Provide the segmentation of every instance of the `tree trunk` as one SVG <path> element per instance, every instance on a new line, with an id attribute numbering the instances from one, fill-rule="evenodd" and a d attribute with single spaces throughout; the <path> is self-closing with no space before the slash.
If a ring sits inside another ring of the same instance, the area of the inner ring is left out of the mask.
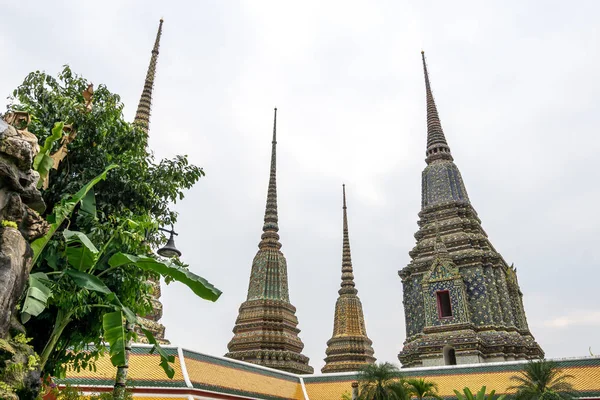
<path id="1" fill-rule="evenodd" d="M 40 357 L 40 367 L 42 372 L 59 339 L 67 325 L 71 322 L 72 312 L 67 312 L 66 314 L 61 310 L 59 308 L 56 318 L 53 330 L 48 341 L 45 346 Z"/>
<path id="2" fill-rule="evenodd" d="M 133 330 L 133 324 L 129 322 L 126 322 L 125 327 L 125 335 L 127 339 L 125 347 L 125 361 L 124 365 L 118 366 L 114 385 L 113 394 L 114 399 L 120 400 L 123 399 L 126 391 L 126 387 L 129 364 L 129 356 L 131 352 L 131 339 L 129 338 L 130 334 Z"/>

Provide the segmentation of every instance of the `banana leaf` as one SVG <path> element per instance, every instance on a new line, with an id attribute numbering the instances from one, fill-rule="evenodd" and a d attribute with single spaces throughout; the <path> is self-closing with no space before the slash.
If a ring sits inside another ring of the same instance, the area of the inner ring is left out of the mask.
<path id="1" fill-rule="evenodd" d="M 39 188 L 43 187 L 44 182 L 47 178 L 50 170 L 53 167 L 54 161 L 50 155 L 53 143 L 62 138 L 63 134 L 64 122 L 56 122 L 51 132 L 51 135 L 47 137 L 37 156 L 34 158 L 33 165 L 33 169 L 39 173 L 40 177 L 37 186 Z"/>
<path id="2" fill-rule="evenodd" d="M 34 255 L 32 265 L 36 265 L 35 264 L 46 245 L 65 220 L 70 217 L 76 206 L 98 182 L 105 179 L 108 171 L 118 166 L 114 164 L 107 167 L 104 171 L 89 182 L 74 195 L 55 206 L 53 214 L 48 217 L 48 222 L 50 222 L 50 228 L 44 236 L 33 241 L 31 245 Z"/>
<path id="3" fill-rule="evenodd" d="M 123 315 L 122 311 L 117 311 L 104 314 L 103 319 L 104 340 L 110 345 L 109 353 L 113 366 L 120 366 L 126 364 L 126 354 L 125 350 L 126 344 L 126 337 L 124 328 Z"/>
<path id="4" fill-rule="evenodd" d="M 110 258 L 108 262 L 111 267 L 118 267 L 131 264 L 135 265 L 141 269 L 153 271 L 165 277 L 169 277 L 188 286 L 195 294 L 204 299 L 215 302 L 220 296 L 223 293 L 203 278 L 182 267 L 170 263 L 166 263 L 147 256 L 137 256 L 121 253 L 116 253 Z"/>
<path id="5" fill-rule="evenodd" d="M 43 281 L 49 281 L 48 277 L 43 272 L 34 273 L 29 276 L 28 287 L 29 285 L 21 314 L 21 319 L 22 323 L 28 322 L 31 317 L 39 315 L 47 306 L 47 300 L 51 297 L 52 293 L 51 289 L 44 284 Z"/>
<path id="6" fill-rule="evenodd" d="M 71 277 L 76 284 L 82 288 L 106 294 L 113 293 L 104 283 L 101 279 L 93 275 L 87 273 L 72 269 L 69 268 L 64 271 L 67 275 Z"/>
<path id="7" fill-rule="evenodd" d="M 68 262 L 70 265 L 80 271 L 84 271 L 88 270 L 94 266 L 97 260 L 99 254 L 98 250 L 87 236 L 83 232 L 66 230 L 62 233 L 66 240 L 66 254 Z"/>
<path id="8" fill-rule="evenodd" d="M 142 331 L 146 337 L 149 343 L 153 345 L 153 347 L 150 352 L 151 354 L 157 352 L 161 358 L 160 366 L 161 366 L 169 378 L 172 379 L 175 373 L 174 369 L 171 367 L 170 363 L 173 363 L 175 360 L 174 356 L 168 355 L 165 351 L 156 340 L 151 332 L 141 326 Z"/>

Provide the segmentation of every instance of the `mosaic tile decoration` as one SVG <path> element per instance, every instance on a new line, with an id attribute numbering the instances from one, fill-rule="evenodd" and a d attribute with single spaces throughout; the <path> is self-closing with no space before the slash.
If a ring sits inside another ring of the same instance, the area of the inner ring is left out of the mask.
<path id="1" fill-rule="evenodd" d="M 373 355 L 372 341 L 367 336 L 362 304 L 357 294 L 358 292 L 355 286 L 349 237 L 345 185 L 343 185 L 343 234 L 342 257 L 342 278 L 341 287 L 338 292 L 339 296 L 336 302 L 335 309 L 333 335 L 327 343 L 325 366 L 320 370 L 324 373 L 355 371 L 365 365 L 374 363 L 376 359 Z"/>
<path id="2" fill-rule="evenodd" d="M 544 353 L 533 337 L 527 325 L 521 292 L 514 267 L 508 265 L 491 244 L 470 201 L 460 172 L 454 161 L 443 131 L 431 89 L 426 62 L 423 53 L 427 112 L 427 134 L 426 167 L 422 174 L 422 206 L 419 215 L 419 229 L 415 235 L 417 243 L 409 253 L 412 261 L 399 272 L 403 286 L 403 301 L 406 323 L 406 340 L 398 358 L 404 367 L 439 365 L 454 361 L 444 360 L 444 350 L 453 350 L 458 364 L 464 363 L 543 358 Z M 437 294 L 441 291 L 449 291 L 452 316 L 442 316 L 437 303 Z"/>
<path id="3" fill-rule="evenodd" d="M 294 373 L 313 373 L 313 368 L 308 365 L 309 359 L 301 353 L 304 345 L 298 335 L 296 309 L 289 300 L 288 280 L 286 259 L 281 251 L 281 247 L 278 224 L 276 174 L 276 123 L 277 109 L 275 109 L 270 174 L 263 229 L 258 252 L 253 261 L 247 299 L 240 307 L 238 316 L 233 329 L 234 336 L 229 343 L 226 357 L 249 362 Z"/>

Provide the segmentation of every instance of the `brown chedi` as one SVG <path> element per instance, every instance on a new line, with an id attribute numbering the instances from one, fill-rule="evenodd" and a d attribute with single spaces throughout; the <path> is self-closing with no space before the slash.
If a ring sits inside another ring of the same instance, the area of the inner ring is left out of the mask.
<path id="1" fill-rule="evenodd" d="M 358 291 L 355 286 L 349 238 L 345 186 L 343 184 L 343 238 L 342 261 L 342 278 L 341 287 L 338 292 L 339 296 L 336 302 L 334 321 L 333 336 L 327 343 L 325 366 L 320 370 L 324 373 L 356 371 L 368 364 L 374 363 L 376 359 L 373 355 L 372 341 L 367 336 L 361 300 L 357 295 Z"/>
<path id="2" fill-rule="evenodd" d="M 276 178 L 276 123 L 277 109 L 275 109 L 273 132 L 270 175 L 263 229 L 258 251 L 253 260 L 247 299 L 239 308 L 239 314 L 233 329 L 234 336 L 228 345 L 227 357 L 294 373 L 308 374 L 313 372 L 313 368 L 308 365 L 309 359 L 301 353 L 304 345 L 298 336 L 298 320 L 295 314 L 296 309 L 290 302 L 289 297 L 286 259 L 281 251 L 278 222 Z"/>
<path id="3" fill-rule="evenodd" d="M 152 48 L 151 57 L 145 80 L 143 89 L 133 123 L 135 127 L 145 133 L 146 138 L 149 133 L 149 129 L 151 109 L 152 95 L 159 51 L 160 41 L 162 33 L 163 19 L 161 19 L 159 25 L 153 49 Z M 163 312 L 162 304 L 160 301 L 161 292 L 160 283 L 160 279 L 153 279 L 148 282 L 152 285 L 153 291 L 151 302 L 153 306 L 153 310 L 150 315 L 140 318 L 144 327 L 152 333 L 157 341 L 163 344 L 167 344 L 170 342 L 164 338 L 165 334 L 165 327 L 157 321 L 161 319 Z M 138 332 L 138 341 L 143 342 L 147 342 L 146 337 L 140 332 Z"/>
<path id="4" fill-rule="evenodd" d="M 459 170 L 455 164 L 443 131 L 431 89 L 425 57 L 422 53 L 426 89 L 427 131 L 426 167 L 422 174 L 422 202 L 418 225 L 419 229 L 415 235 L 417 243 L 410 253 L 411 262 L 398 273 L 402 279 L 406 325 L 406 341 L 398 357 L 404 367 L 446 365 L 543 358 L 544 353 L 531 334 L 528 326 L 515 269 L 507 264 L 490 242 L 470 201 Z"/>

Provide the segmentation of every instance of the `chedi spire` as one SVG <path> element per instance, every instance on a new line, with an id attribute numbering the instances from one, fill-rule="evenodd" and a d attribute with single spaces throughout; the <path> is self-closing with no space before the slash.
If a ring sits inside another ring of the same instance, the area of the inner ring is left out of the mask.
<path id="1" fill-rule="evenodd" d="M 412 261 L 398 273 L 402 280 L 405 312 L 406 340 L 398 357 L 404 367 L 412 367 L 480 363 L 543 358 L 544 353 L 531 334 L 527 322 L 520 289 L 514 273 L 491 243 L 469 198 L 460 172 L 453 160 L 443 132 L 431 89 L 425 57 L 422 53 L 426 92 L 427 118 L 427 165 L 422 173 L 422 201 L 415 246 L 409 253 Z"/>
<path id="2" fill-rule="evenodd" d="M 149 123 L 151 108 L 152 92 L 154 81 L 160 41 L 162 31 L 163 19 L 161 18 L 154 45 L 150 62 L 146 76 L 143 89 L 134 120 L 134 126 L 144 132 L 147 138 L 149 131 Z M 143 324 L 148 330 L 152 332 L 157 341 L 161 343 L 170 343 L 165 338 L 165 326 L 157 322 L 162 318 L 163 308 L 160 298 L 161 294 L 160 279 L 152 279 L 148 282 L 153 286 L 151 303 L 153 307 L 152 313 L 142 318 Z M 144 335 L 138 332 L 138 339 L 141 343 L 147 341 Z"/>
<path id="3" fill-rule="evenodd" d="M 432 92 L 429 77 L 424 51 L 421 52 L 423 65 L 426 91 L 427 128 L 427 148 L 426 153 L 427 157 L 426 161 L 429 163 L 437 159 L 444 159 L 451 160 L 453 159 L 442 128 L 438 112 Z"/>
<path id="4" fill-rule="evenodd" d="M 338 292 L 340 295 L 345 294 L 351 294 L 356 295 L 358 291 L 355 288 L 354 278 L 352 265 L 350 245 L 349 240 L 348 225 L 346 199 L 345 185 L 343 185 L 343 239 L 342 262 L 342 277 L 341 288 Z"/>
<path id="5" fill-rule="evenodd" d="M 290 302 L 289 297 L 286 259 L 280 249 L 277 204 L 276 171 L 276 117 L 277 109 L 275 109 L 269 182 L 263 228 L 259 249 L 253 260 L 247 299 L 239 308 L 239 314 L 233 329 L 234 336 L 228 345 L 227 357 L 299 374 L 308 374 L 314 371 L 308 364 L 309 359 L 301 353 L 304 346 L 297 334 L 301 331 L 297 328 L 298 320 L 295 314 L 296 309 Z"/>
<path id="6" fill-rule="evenodd" d="M 139 101 L 134 120 L 134 124 L 147 135 L 149 131 L 149 127 L 151 111 L 152 95 L 160 44 L 160 41 L 162 33 L 162 28 L 164 20 L 161 18 L 159 23 L 159 27 L 156 36 L 154 46 L 151 53 L 151 57 L 144 84 L 143 90 Z"/>
<path id="7" fill-rule="evenodd" d="M 279 241 L 279 233 L 277 203 L 276 169 L 276 134 L 277 112 L 277 108 L 275 108 L 274 113 L 273 132 L 270 169 L 270 173 L 264 219 L 263 232 L 259 246 L 260 249 L 269 247 L 271 248 L 280 249 L 282 245 Z"/>
<path id="8" fill-rule="evenodd" d="M 377 360 L 373 356 L 372 342 L 367 336 L 363 313 L 362 304 L 357 294 L 358 292 L 355 285 L 351 257 L 349 238 L 345 186 L 343 184 L 343 236 L 342 259 L 342 282 L 335 308 L 334 325 L 332 338 L 327 343 L 325 366 L 320 370 L 324 373 L 355 371 L 361 369 L 364 365 L 373 363 Z"/>

